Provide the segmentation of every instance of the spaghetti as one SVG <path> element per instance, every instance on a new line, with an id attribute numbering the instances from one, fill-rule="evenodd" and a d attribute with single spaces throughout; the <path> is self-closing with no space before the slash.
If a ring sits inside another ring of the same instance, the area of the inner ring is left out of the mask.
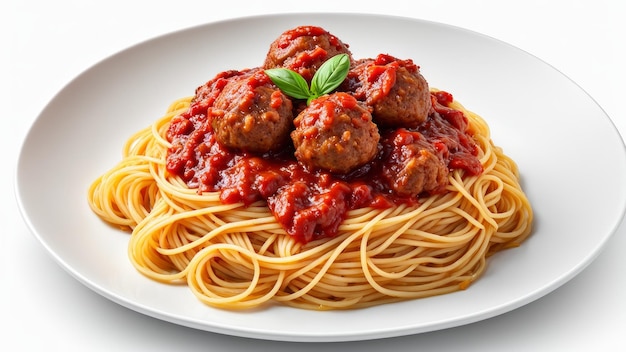
<path id="1" fill-rule="evenodd" d="M 94 181 L 88 192 L 88 201 L 94 212 L 107 222 L 132 231 L 128 247 L 129 258 L 136 269 L 151 279 L 166 283 L 185 283 L 200 301 L 212 306 L 229 309 L 243 309 L 261 306 L 274 302 L 307 309 L 351 309 L 448 293 L 466 288 L 484 272 L 488 257 L 498 251 L 519 245 L 530 234 L 533 217 L 532 208 L 520 185 L 517 164 L 492 142 L 488 125 L 480 116 L 466 109 L 455 100 L 448 107 L 462 112 L 468 121 L 468 129 L 477 144 L 477 157 L 483 168 L 481 174 L 471 175 L 460 169 L 450 171 L 445 191 L 419 199 L 418 204 L 399 204 L 385 208 L 365 207 L 349 210 L 333 236 L 304 242 L 290 236 L 276 219 L 264 201 L 255 201 L 250 204 L 222 202 L 218 191 L 198 192 L 179 177 L 167 171 L 166 158 L 171 144 L 166 137 L 171 120 L 188 110 L 194 98 L 188 97 L 175 101 L 164 116 L 128 139 L 120 162 Z"/>

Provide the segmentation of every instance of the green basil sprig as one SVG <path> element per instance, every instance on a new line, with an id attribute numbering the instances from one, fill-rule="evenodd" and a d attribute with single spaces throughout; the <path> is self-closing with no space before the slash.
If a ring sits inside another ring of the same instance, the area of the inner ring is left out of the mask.
<path id="1" fill-rule="evenodd" d="M 310 88 L 304 78 L 297 72 L 284 68 L 276 68 L 264 70 L 275 85 L 282 90 L 285 94 L 297 99 L 307 99 L 307 106 L 314 99 L 331 92 L 339 86 L 345 79 L 349 71 L 350 65 L 350 60 L 348 54 L 339 54 L 324 62 L 317 70 L 312 79 Z"/>

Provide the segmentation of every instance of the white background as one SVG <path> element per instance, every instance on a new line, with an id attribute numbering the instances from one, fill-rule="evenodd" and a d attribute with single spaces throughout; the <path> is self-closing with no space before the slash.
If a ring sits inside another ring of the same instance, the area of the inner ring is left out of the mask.
<path id="1" fill-rule="evenodd" d="M 208 350 L 263 351 L 422 351 L 626 351 L 626 225 L 622 224 L 597 259 L 580 274 L 557 290 L 530 304 L 500 316 L 465 326 L 411 336 L 359 342 L 313 344 L 263 341 L 221 335 L 179 326 L 142 315 L 107 300 L 76 281 L 49 256 L 23 223 L 16 205 L 13 188 L 15 168 L 21 143 L 31 124 L 52 97 L 76 76 L 97 62 L 134 44 L 165 33 L 218 20 L 258 14 L 298 12 L 354 12 L 399 15 L 445 23 L 473 30 L 512 44 L 538 57 L 561 71 L 588 92 L 609 115 L 622 135 L 626 135 L 626 115 L 623 110 L 626 75 L 625 25 L 626 3 L 618 0 L 532 1 L 469 1 L 457 0 L 435 1 L 323 1 L 219 1 L 217 7 L 209 1 L 83 1 L 59 0 L 53 1 L 13 0 L 0 4 L 0 94 L 1 208 L 0 252 L 2 275 L 0 282 L 0 350 L 125 351 L 204 351 Z"/>

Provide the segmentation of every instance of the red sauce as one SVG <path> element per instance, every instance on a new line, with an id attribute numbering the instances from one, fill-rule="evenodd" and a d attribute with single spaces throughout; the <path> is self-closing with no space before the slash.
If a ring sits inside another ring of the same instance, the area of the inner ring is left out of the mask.
<path id="1" fill-rule="evenodd" d="M 401 197 L 393 194 L 380 175 L 383 158 L 390 157 L 385 153 L 392 148 L 384 143 L 393 143 L 388 139 L 381 138 L 378 155 L 373 161 L 346 175 L 334 175 L 324 171 L 311 171 L 299 164 L 293 155 L 294 150 L 287 148 L 283 151 L 259 155 L 230 151 L 216 142 L 207 119 L 207 110 L 224 84 L 225 77 L 232 76 L 235 72 L 225 72 L 206 84 L 210 89 L 199 88 L 189 110 L 172 120 L 167 137 L 172 144 L 167 157 L 167 168 L 169 172 L 181 177 L 190 188 L 197 188 L 199 193 L 220 191 L 222 203 L 242 202 L 247 205 L 259 200 L 265 200 L 278 221 L 291 236 L 304 243 L 318 238 L 334 236 L 349 210 L 365 207 L 386 208 L 400 203 L 418 204 L 420 199 Z M 480 174 L 483 168 L 476 156 L 478 148 L 467 130 L 467 120 L 463 113 L 448 107 L 453 99 L 451 94 L 444 92 L 431 93 L 432 108 L 428 119 L 416 129 L 393 131 L 396 135 L 418 131 L 444 155 L 450 169 L 462 169 L 473 175 Z"/>
<path id="2" fill-rule="evenodd" d="M 284 49 L 290 45 L 293 41 L 299 37 L 304 37 L 306 36 L 311 37 L 322 36 L 330 33 L 320 27 L 316 26 L 300 26 L 293 29 L 287 31 L 283 33 L 279 39 L 279 47 Z M 342 44 L 338 38 L 334 35 L 330 35 L 329 38 L 330 44 L 336 48 L 340 48 Z"/>
<path id="3" fill-rule="evenodd" d="M 339 39 L 322 28 L 317 26 L 300 26 L 283 33 L 277 40 L 277 47 L 281 49 L 286 49 L 292 45 L 294 41 L 301 37 L 317 37 L 328 36 L 327 40 L 329 45 L 339 51 L 343 51 L 344 45 Z M 307 50 L 301 50 L 290 64 L 290 68 L 294 69 L 310 67 L 312 63 L 323 61 L 327 57 L 329 53 L 319 45 L 315 45 Z"/>

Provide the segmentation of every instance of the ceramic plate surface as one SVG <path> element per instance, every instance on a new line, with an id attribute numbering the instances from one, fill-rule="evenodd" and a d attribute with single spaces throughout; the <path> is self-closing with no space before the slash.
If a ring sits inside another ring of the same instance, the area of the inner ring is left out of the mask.
<path id="1" fill-rule="evenodd" d="M 218 22 L 183 30 L 142 42 L 101 61 L 71 81 L 50 102 L 35 121 L 24 142 L 17 168 L 16 189 L 19 206 L 31 231 L 57 262 L 79 281 L 105 297 L 138 312 L 181 325 L 231 335 L 283 341 L 348 341 L 407 335 L 463 325 L 502 314 L 529 303 L 559 287 L 584 269 L 596 256 L 619 225 L 626 206 L 626 155 L 623 142 L 607 115 L 580 87 L 549 65 L 526 52 L 495 39 L 457 27 L 413 19 L 359 14 L 293 14 L 252 17 Z M 463 292 L 352 311 L 308 311 L 285 307 L 248 311 L 215 310 L 200 303 L 187 287 L 163 285 L 143 277 L 132 267 L 127 256 L 128 235 L 109 227 L 91 212 L 86 201 L 88 184 L 120 159 L 123 142 L 134 132 L 157 120 L 173 100 L 193 94 L 194 89 L 221 71 L 261 66 L 270 43 L 285 30 L 304 24 L 322 26 L 348 44 L 355 58 L 373 57 L 380 52 L 414 60 L 431 86 L 451 92 L 459 101 L 488 121 L 494 142 L 518 163 L 524 188 L 534 208 L 536 219 L 534 233 L 522 246 L 493 255 L 485 275 Z"/>

